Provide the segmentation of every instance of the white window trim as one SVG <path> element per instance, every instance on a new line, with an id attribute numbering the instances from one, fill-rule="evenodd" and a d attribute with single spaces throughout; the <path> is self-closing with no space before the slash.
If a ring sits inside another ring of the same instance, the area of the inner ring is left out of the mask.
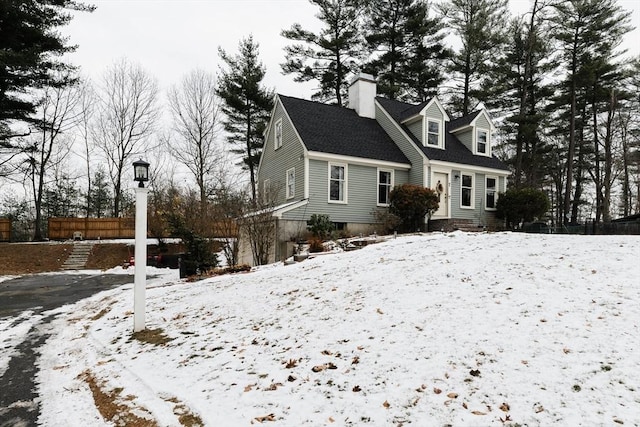
<path id="1" fill-rule="evenodd" d="M 444 133 L 443 124 L 442 120 L 428 117 L 425 117 L 425 135 L 424 146 L 432 147 L 443 148 L 443 139 Z M 438 145 L 428 144 L 429 138 L 429 121 L 433 122 L 438 123 L 439 128 L 438 139 Z"/>
<path id="2" fill-rule="evenodd" d="M 395 174 L 393 169 L 381 168 L 377 168 L 376 177 L 377 177 L 376 182 L 377 180 L 376 191 L 376 200 L 377 206 L 385 207 L 389 206 L 389 203 L 381 203 L 379 202 L 380 178 L 380 172 L 389 172 L 390 174 L 390 186 L 389 190 L 391 191 L 393 189 L 394 185 Z"/>
<path id="3" fill-rule="evenodd" d="M 328 164 L 328 172 L 327 191 L 328 189 L 327 197 L 328 203 L 337 204 L 348 204 L 348 164 L 344 163 L 330 162 Z M 331 200 L 331 168 L 334 166 L 344 167 L 344 178 L 343 182 L 344 200 Z"/>
<path id="4" fill-rule="evenodd" d="M 286 199 L 290 199 L 295 197 L 295 168 L 291 168 L 286 171 Z M 290 178 L 292 175 L 292 183 L 290 182 Z M 293 184 L 292 186 L 290 185 Z"/>
<path id="5" fill-rule="evenodd" d="M 460 206 L 460 209 L 472 210 L 475 209 L 475 181 L 476 181 L 474 173 L 460 172 L 460 198 L 459 202 Z M 464 175 L 471 176 L 471 185 L 470 190 L 471 188 L 470 206 L 463 206 L 463 184 L 464 178 L 463 180 Z"/>
<path id="6" fill-rule="evenodd" d="M 487 206 L 487 202 L 488 198 L 487 195 L 488 191 L 487 182 L 488 179 L 494 179 L 495 181 L 494 206 L 495 205 L 497 205 L 499 189 L 499 178 L 496 176 L 485 176 L 485 202 L 484 204 L 485 210 L 490 211 L 496 211 L 496 207 L 491 208 Z"/>
<path id="7" fill-rule="evenodd" d="M 476 128 L 474 136 L 474 152 L 478 155 L 490 157 L 491 155 L 491 134 L 489 129 L 481 128 Z M 479 140 L 478 136 L 480 132 L 485 132 L 487 136 L 486 141 L 486 152 L 484 153 L 478 151 L 478 140 Z"/>
<path id="8" fill-rule="evenodd" d="M 274 129 L 274 150 L 275 150 L 279 149 L 282 145 L 283 134 L 282 123 L 282 117 L 275 122 Z M 278 129 L 279 127 L 280 131 L 278 133 Z"/>
<path id="9" fill-rule="evenodd" d="M 267 204 L 269 201 L 270 194 L 271 180 L 268 178 L 264 180 L 263 185 L 263 190 L 262 199 L 263 203 Z"/>

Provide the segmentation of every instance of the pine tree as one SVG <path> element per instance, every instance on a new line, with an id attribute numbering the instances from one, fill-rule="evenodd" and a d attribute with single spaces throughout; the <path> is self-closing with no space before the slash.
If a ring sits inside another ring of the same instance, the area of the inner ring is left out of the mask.
<path id="1" fill-rule="evenodd" d="M 462 46 L 453 56 L 450 67 L 453 77 L 457 81 L 451 101 L 453 109 L 464 116 L 472 112 L 474 95 L 483 78 L 494 65 L 494 60 L 503 49 L 505 41 L 505 32 L 508 17 L 507 0 L 452 0 L 441 8 L 449 26 L 461 41 Z"/>
<path id="2" fill-rule="evenodd" d="M 52 73 L 57 72 L 63 74 L 73 68 L 58 59 L 65 53 L 73 51 L 75 46 L 68 45 L 65 37 L 56 30 L 70 22 L 72 15 L 66 10 L 93 11 L 93 7 L 84 5 L 72 0 L 37 0 L 9 1 L 5 0 L 0 2 L 0 82 L 0 146 L 11 147 L 11 138 L 18 136 L 9 127 L 9 122 L 16 121 L 30 122 L 38 102 L 32 95 L 32 90 L 46 86 L 52 86 L 69 83 L 64 81 L 56 81 Z"/>
<path id="3" fill-rule="evenodd" d="M 232 144 L 244 146 L 232 151 L 243 155 L 244 167 L 249 170 L 253 201 L 256 199 L 256 174 L 263 144 L 262 136 L 272 108 L 273 92 L 263 87 L 262 83 L 266 70 L 259 58 L 259 44 L 253 41 L 253 37 L 249 36 L 239 42 L 239 53 L 234 56 L 227 54 L 223 49 L 219 48 L 219 54 L 225 63 L 228 69 L 222 69 L 219 76 L 217 92 L 224 102 L 222 109 L 227 117 L 224 126 L 229 135 L 228 141 Z"/>
<path id="4" fill-rule="evenodd" d="M 419 102 L 436 94 L 439 84 L 444 80 L 441 63 L 450 53 L 443 43 L 445 35 L 442 31 L 443 24 L 440 18 L 429 18 L 429 6 L 425 0 L 370 0 L 366 9 L 364 29 L 367 46 L 372 53 L 372 59 L 364 66 L 364 70 L 377 76 L 379 93 L 393 99 L 400 99 L 412 102 Z"/>
<path id="5" fill-rule="evenodd" d="M 318 91 L 313 94 L 312 98 L 319 101 L 344 105 L 348 88 L 348 77 L 358 68 L 362 51 L 362 42 L 359 30 L 361 9 L 364 4 L 362 0 L 309 0 L 320 8 L 317 18 L 323 23 L 323 27 L 317 34 L 303 29 L 299 23 L 294 24 L 289 30 L 282 30 L 282 36 L 297 43 L 285 47 L 285 54 L 286 62 L 280 66 L 285 74 L 294 74 L 296 82 L 318 81 L 319 85 Z"/>
<path id="6" fill-rule="evenodd" d="M 544 15 L 544 7 L 539 0 L 534 0 L 531 10 L 525 15 L 515 18 L 510 22 L 507 33 L 507 42 L 502 55 L 497 58 L 496 66 L 487 73 L 488 78 L 480 88 L 487 107 L 495 110 L 507 119 L 501 127 L 508 150 L 508 156 L 505 160 L 512 166 L 513 172 L 511 179 L 512 185 L 516 188 L 542 188 L 547 174 L 545 170 L 551 150 L 543 135 L 546 114 L 544 109 L 554 91 L 545 75 L 553 71 L 557 64 L 548 58 L 552 56 L 551 43 L 541 35 L 548 30 L 548 22 Z"/>
<path id="7" fill-rule="evenodd" d="M 587 100 L 582 97 L 587 91 L 591 91 L 594 87 L 589 87 L 589 67 L 605 58 L 614 59 L 614 50 L 619 44 L 623 35 L 629 31 L 629 13 L 623 11 L 614 0 L 574 0 L 554 5 L 555 13 L 552 20 L 556 25 L 553 35 L 558 44 L 561 53 L 560 60 L 567 76 L 561 89 L 569 109 L 565 112 L 568 123 L 567 165 L 562 207 L 563 223 L 577 222 L 579 205 L 582 192 L 582 173 L 585 167 L 583 163 L 586 149 L 582 144 L 584 140 L 584 127 L 589 118 L 585 116 Z"/>

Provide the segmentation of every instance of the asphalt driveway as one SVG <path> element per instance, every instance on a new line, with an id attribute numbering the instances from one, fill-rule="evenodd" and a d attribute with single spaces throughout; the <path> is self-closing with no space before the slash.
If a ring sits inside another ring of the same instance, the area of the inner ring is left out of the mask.
<path id="1" fill-rule="evenodd" d="M 26 276 L 6 281 L 0 283 L 0 319 L 14 317 L 26 310 L 32 310 L 36 313 L 41 313 L 88 297 L 100 291 L 124 284 L 133 282 L 133 277 L 128 275 L 109 275 L 105 274 L 95 275 L 58 275 L 42 274 Z M 40 347 L 50 335 L 48 325 L 55 316 L 51 315 L 43 318 L 31 328 L 24 341 L 16 346 L 7 368 L 0 378 L 0 427 L 19 426 L 36 426 L 39 413 L 38 397 L 34 380 L 37 369 L 37 362 Z"/>

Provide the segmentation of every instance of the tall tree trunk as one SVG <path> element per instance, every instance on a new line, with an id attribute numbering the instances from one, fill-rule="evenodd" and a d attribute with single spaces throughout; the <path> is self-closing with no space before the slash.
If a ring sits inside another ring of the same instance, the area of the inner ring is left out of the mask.
<path id="1" fill-rule="evenodd" d="M 571 208 L 571 199 L 573 179 L 573 168 L 575 147 L 576 95 L 576 85 L 577 57 L 578 29 L 574 34 L 571 69 L 570 82 L 570 112 L 569 141 L 567 159 L 567 164 L 565 190 L 563 208 L 563 219 L 565 225 L 569 222 L 569 212 Z"/>
<path id="2" fill-rule="evenodd" d="M 615 93 L 615 89 L 611 89 L 610 99 L 607 120 L 607 125 L 604 146 L 604 194 L 602 206 L 603 212 L 603 222 L 611 222 L 611 193 L 613 170 L 613 122 L 617 105 Z"/>

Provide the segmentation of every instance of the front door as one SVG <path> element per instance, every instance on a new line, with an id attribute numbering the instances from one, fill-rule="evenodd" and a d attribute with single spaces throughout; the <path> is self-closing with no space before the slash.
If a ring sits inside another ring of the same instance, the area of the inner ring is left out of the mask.
<path id="1" fill-rule="evenodd" d="M 449 214 L 448 208 L 449 204 L 449 191 L 448 174 L 444 173 L 434 172 L 433 177 L 432 188 L 438 196 L 439 201 L 439 205 L 438 209 L 434 212 L 433 217 L 444 218 L 448 218 Z"/>

